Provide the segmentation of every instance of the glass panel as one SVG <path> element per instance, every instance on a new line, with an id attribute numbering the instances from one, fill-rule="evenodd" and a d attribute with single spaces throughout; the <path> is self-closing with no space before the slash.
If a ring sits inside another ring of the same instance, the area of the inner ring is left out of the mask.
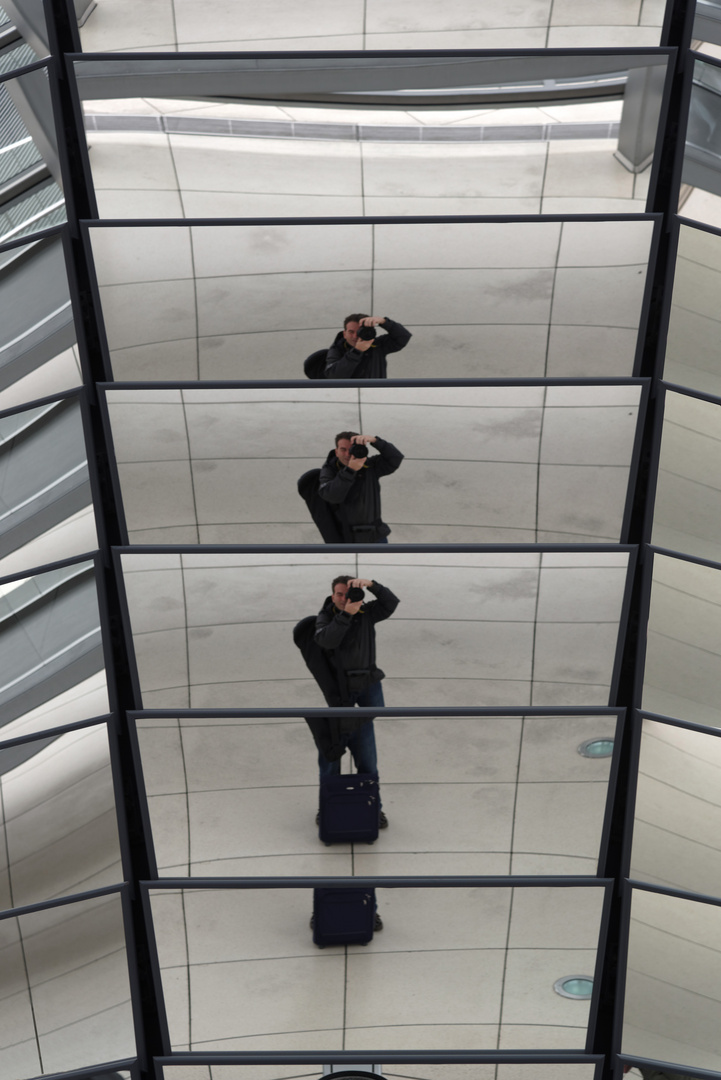
<path id="1" fill-rule="evenodd" d="M 331 582 L 338 575 L 356 575 L 365 582 L 383 574 L 382 608 L 371 617 L 379 622 L 376 664 L 388 673 L 385 686 L 388 705 L 517 706 L 521 700 L 538 705 L 607 705 L 628 561 L 626 552 L 548 554 L 526 553 L 349 555 L 245 555 L 229 552 L 224 555 L 123 555 L 123 568 L 144 707 L 324 707 L 324 698 L 293 640 L 293 626 L 322 608 L 332 616 Z M 335 667 L 327 685 L 321 667 L 316 673 L 331 703 L 354 700 Z M 388 616 L 399 596 L 402 602 L 397 617 Z M 376 671 L 362 649 L 363 668 Z"/>
<path id="2" fill-rule="evenodd" d="M 680 229 L 672 303 L 664 369 L 664 378 L 669 381 L 721 397 L 721 369 L 719 317 L 717 299 L 721 285 L 721 236 L 683 225 Z"/>
<path id="3" fill-rule="evenodd" d="M 2 334 L 0 341 L 0 406 L 5 409 L 76 386 L 82 382 L 64 256 L 60 237 L 54 236 L 0 251 L 0 301 L 3 311 Z"/>
<path id="4" fill-rule="evenodd" d="M 717 0 L 696 0 L 694 22 L 692 36 L 697 46 L 702 52 L 710 51 L 705 48 L 706 44 L 721 44 L 721 3 Z"/>
<path id="5" fill-rule="evenodd" d="M 659 546 L 721 562 L 721 515 L 714 495 L 721 466 L 721 405 L 666 391 L 662 441 L 654 515 L 653 542 Z"/>
<path id="6" fill-rule="evenodd" d="M 617 541 L 620 535 L 639 406 L 640 386 L 345 389 L 108 391 L 108 402 L 126 520 L 131 543 L 377 543 L 388 537 L 399 543 L 554 542 L 573 543 Z M 354 433 L 362 432 L 375 441 L 356 448 L 368 450 L 368 458 L 352 457 Z"/>
<path id="7" fill-rule="evenodd" d="M 302 13 L 292 0 L 271 0 L 260 6 L 247 0 L 235 0 L 231 6 L 219 0 L 205 0 L 201 14 L 194 3 L 184 0 L 153 7 L 153 17 L 136 23 L 124 16 L 124 0 L 104 0 L 81 27 L 81 39 L 84 52 L 112 50 L 301 50 L 477 48 L 485 49 L 565 47 L 569 48 L 659 45 L 664 5 L 655 0 L 599 5 L 591 9 L 568 0 L 529 0 L 501 6 L 489 0 L 451 0 L 441 6 L 429 0 L 346 0 L 342 5 L 322 0 L 307 0 Z"/>
<path id="8" fill-rule="evenodd" d="M 721 67 L 705 61 L 695 60 L 694 72 L 685 147 L 679 210 L 685 216 L 715 226 L 721 226 L 721 144 L 719 137 L 718 121 L 721 116 Z"/>
<path id="9" fill-rule="evenodd" d="M 327 225 L 280 225 L 96 228 L 90 232 L 114 377 L 119 380 L 230 380 L 369 377 L 432 378 L 627 376 L 632 374 L 653 227 L 651 221 L 494 222 Z M 372 311 L 412 330 L 411 343 L 391 323 L 378 328 L 379 339 L 363 355 L 354 348 L 351 359 L 344 356 L 343 322 L 348 314 Z M 324 355 L 309 367 L 304 360 L 333 346 L 333 363 L 326 372 Z"/>
<path id="10" fill-rule="evenodd" d="M 85 442 L 79 401 L 74 397 L 0 417 L 0 573 L 8 574 L 61 557 L 70 557 L 95 548 L 97 540 L 92 509 Z"/>
<path id="11" fill-rule="evenodd" d="M 69 723 L 108 711 L 94 565 L 90 561 L 59 567 L 33 576 L 0 584 L 0 704 L 2 708 L 3 737 L 8 738 Z"/>
<path id="12" fill-rule="evenodd" d="M 123 881 L 106 726 L 98 725 L 11 747 L 0 746 L 0 789 L 3 818 L 3 869 L 0 875 L 0 908 L 18 907 Z"/>
<path id="13" fill-rule="evenodd" d="M 649 711 L 715 727 L 721 725 L 721 693 L 718 656 L 721 651 L 721 573 L 719 569 L 655 554 L 643 694 L 643 707 Z"/>
<path id="14" fill-rule="evenodd" d="M 64 201 L 60 186 L 60 171 L 47 70 L 37 69 L 0 83 L 0 243 L 49 228 L 66 220 Z"/>
<path id="15" fill-rule="evenodd" d="M 390 824 L 372 849 L 363 844 L 322 845 L 314 821 L 318 806 L 317 751 L 304 718 L 261 718 L 138 719 L 137 725 L 157 863 L 162 876 L 234 876 L 312 874 L 596 874 L 611 758 L 583 758 L 578 748 L 589 739 L 608 739 L 612 746 L 617 722 L 613 716 L 560 716 L 376 718 L 367 722 L 375 728 L 383 807 Z M 343 753 L 341 771 L 352 772 L 351 754 Z M 313 721 L 323 737 L 328 733 L 323 718 Z"/>
<path id="16" fill-rule="evenodd" d="M 281 59 L 78 61 L 75 69 L 93 151 L 89 158 L 101 217 L 315 217 L 571 213 L 606 214 L 644 212 L 666 70 L 664 54 L 610 54 L 410 58 L 406 56 Z"/>
<path id="17" fill-rule="evenodd" d="M 3 962 L 0 968 L 0 993 L 2 997 L 4 1022 L 0 1032 L 0 1064 L 4 1075 L 20 1079 L 136 1056 L 122 913 L 119 895 L 109 895 L 0 920 L 0 939 Z"/>
<path id="18" fill-rule="evenodd" d="M 717 736 L 681 728 L 644 719 L 635 814 L 631 877 L 649 882 L 712 895 L 718 894 L 721 877 L 721 852 L 717 846 L 721 818 L 720 778 L 721 772 L 721 743 Z"/>
<path id="19" fill-rule="evenodd" d="M 152 892 L 151 898 L 172 1046 L 179 1050 L 377 1049 L 514 1048 L 536 1044 L 542 1028 L 546 1048 L 583 1048 L 590 1002 L 561 997 L 553 991 L 556 979 L 582 971 L 593 977 L 604 893 L 602 888 L 468 888 L 458 889 L 408 888 L 376 889 L 377 911 L 384 925 L 367 946 L 331 946 L 319 951 L 307 925 L 312 907 L 312 889 Z"/>
<path id="20" fill-rule="evenodd" d="M 721 1003 L 717 975 L 717 960 L 721 944 L 721 909 L 715 906 L 634 889 L 633 893 L 623 1030 L 622 1052 L 675 1063 L 681 1066 L 718 1070 L 721 1060 L 716 1035 L 721 1018 Z"/>

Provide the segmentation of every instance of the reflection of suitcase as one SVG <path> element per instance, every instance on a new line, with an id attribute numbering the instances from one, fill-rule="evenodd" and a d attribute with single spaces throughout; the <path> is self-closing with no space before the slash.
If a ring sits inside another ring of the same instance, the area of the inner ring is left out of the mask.
<path id="1" fill-rule="evenodd" d="M 314 892 L 313 909 L 313 942 L 320 947 L 351 944 L 365 945 L 373 938 L 376 906 L 374 889 L 362 888 L 315 888 Z"/>
<path id="2" fill-rule="evenodd" d="M 326 844 L 360 842 L 371 843 L 377 839 L 379 828 L 379 790 L 377 774 L 350 774 L 322 777 L 320 787 L 319 837 Z"/>

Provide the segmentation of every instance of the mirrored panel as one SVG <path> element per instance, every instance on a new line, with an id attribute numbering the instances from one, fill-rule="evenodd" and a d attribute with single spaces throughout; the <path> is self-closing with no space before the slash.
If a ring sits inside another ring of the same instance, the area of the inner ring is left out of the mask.
<path id="1" fill-rule="evenodd" d="M 554 992 L 554 981 L 574 973 L 594 974 L 604 890 L 597 886 L 586 888 L 398 888 L 374 890 L 383 927 L 366 946 L 315 946 L 309 926 L 313 889 L 287 889 L 151 892 L 151 902 L 173 1049 L 222 1050 L 301 1049 L 511 1048 L 536 1044 L 542 1034 L 545 1048 L 583 1048 L 590 1001 L 569 999 Z"/>
<path id="2" fill-rule="evenodd" d="M 4 1075 L 18 1080 L 136 1056 L 122 910 L 119 894 L 113 893 L 0 920 L 0 995 L 3 1005 L 0 1032 L 0 1066 Z"/>
<path id="3" fill-rule="evenodd" d="M 421 554 L 241 554 L 230 551 L 224 554 L 122 554 L 122 567 L 144 707 L 231 708 L 355 704 L 382 707 L 383 695 L 377 671 L 385 672 L 385 703 L 390 706 L 607 705 L 628 563 L 628 552 Z M 365 603 L 374 604 L 358 655 L 334 661 L 326 674 L 328 658 L 350 617 L 331 600 L 335 578 L 365 581 Z M 370 671 L 361 688 L 345 671 Z M 378 623 L 376 657 L 371 656 Z M 369 691 L 374 700 L 359 699 Z"/>
<path id="4" fill-rule="evenodd" d="M 721 287 L 721 237 L 716 233 L 698 229 L 682 224 L 680 229 L 664 369 L 664 378 L 668 381 L 721 397 L 721 352 L 717 296 Z"/>
<path id="5" fill-rule="evenodd" d="M 3 738 L 11 738 L 88 718 L 108 711 L 94 563 L 76 562 L 31 576 L 0 583 L 0 702 Z"/>
<path id="6" fill-rule="evenodd" d="M 721 909 L 713 905 L 638 890 L 633 890 L 626 983 L 622 1052 L 677 1063 L 681 1073 L 684 1066 L 718 1070 L 721 1060 L 716 1034 L 721 1017 L 721 1002 L 717 974 L 717 960 L 721 942 Z"/>
<path id="7" fill-rule="evenodd" d="M 0 304 L 3 314 L 0 342 L 0 408 L 7 409 L 81 385 L 82 379 L 61 236 L 55 235 L 0 250 Z"/>
<path id="8" fill-rule="evenodd" d="M 377 717 L 364 722 L 373 729 L 381 787 L 382 807 L 389 823 L 375 844 L 337 844 L 327 847 L 319 840 L 315 817 L 318 806 L 318 754 L 329 750 L 334 720 L 274 717 L 137 719 L 136 723 L 157 863 L 160 876 L 351 875 L 436 874 L 591 874 L 596 873 L 616 726 L 616 716 L 521 716 L 453 716 Z M 352 772 L 357 767 L 349 750 L 340 759 L 341 772 Z"/>
<path id="9" fill-rule="evenodd" d="M 606 386 L 313 389 L 203 390 L 108 390 L 107 396 L 113 441 L 130 541 L 136 543 L 339 543 L 614 542 L 620 537 L 641 394 L 640 383 Z"/>
<path id="10" fill-rule="evenodd" d="M 0 874 L 0 908 L 18 907 L 123 881 L 106 724 L 100 724 L 12 746 L 0 744 L 0 801 L 3 817 L 3 868 Z"/>
<path id="11" fill-rule="evenodd" d="M 613 54 L 592 55 L 473 56 L 281 57 L 260 59 L 77 61 L 75 71 L 88 129 L 89 160 L 101 217 L 336 217 L 386 215 L 629 213 L 644 212 L 666 72 L 665 53 Z"/>
<path id="12" fill-rule="evenodd" d="M 662 441 L 654 512 L 653 541 L 657 545 L 704 558 L 721 561 L 721 515 L 719 477 L 721 462 L 721 404 L 667 391 L 665 397 Z"/>
<path id="13" fill-rule="evenodd" d="M 695 12 L 692 35 L 695 47 L 706 53 L 710 44 L 712 54 L 716 51 L 712 47 L 721 44 L 721 3 L 717 0 L 695 0 Z"/>
<path id="14" fill-rule="evenodd" d="M 0 417 L 0 575 L 18 572 L 30 565 L 36 565 L 93 550 L 98 543 L 92 507 L 87 458 L 80 403 L 77 398 L 70 397 Z"/>
<path id="15" fill-rule="evenodd" d="M 706 566 L 655 553 L 654 559 L 642 706 L 649 711 L 716 727 L 721 723 L 719 655 L 721 651 L 721 568 Z"/>
<path id="16" fill-rule="evenodd" d="M 0 242 L 6 242 L 56 225 L 66 220 L 53 115 L 47 70 L 39 68 L 0 82 Z"/>
<path id="17" fill-rule="evenodd" d="M 721 113 L 721 66 L 705 59 L 695 61 L 685 146 L 679 207 L 684 216 L 718 227 L 721 223 L 721 146 L 718 133 L 718 118 Z"/>
<path id="18" fill-rule="evenodd" d="M 644 717 L 635 812 L 631 877 L 653 883 L 711 895 L 721 895 L 721 847 L 718 839 L 721 820 L 721 742 L 718 736 L 662 723 Z"/>
<path id="19" fill-rule="evenodd" d="M 116 380 L 240 380 L 352 378 L 620 377 L 632 375 L 654 220 L 514 222 L 481 222 L 132 227 L 92 228 L 90 235 L 113 374 Z M 382 320 L 369 347 L 357 339 L 359 317 L 369 312 Z"/>
<path id="20" fill-rule="evenodd" d="M 34 50 L 33 43 L 36 47 L 39 43 L 36 37 L 30 33 L 16 0 L 11 0 L 0 7 L 0 40 L 2 73 L 6 73 L 34 63 L 41 57 L 46 56 L 49 49 L 40 47 L 39 51 Z M 45 19 L 41 7 L 40 12 L 40 22 L 45 30 Z"/>
<path id="21" fill-rule="evenodd" d="M 592 1063 L 507 1063 L 491 1064 L 484 1062 L 472 1064 L 442 1063 L 382 1065 L 382 1075 L 390 1080 L 536 1080 L 555 1080 L 594 1080 L 596 1066 Z M 309 1066 L 305 1063 L 296 1065 L 239 1065 L 214 1063 L 210 1065 L 159 1065 L 158 1080 L 257 1080 L 321 1080 L 333 1071 L 342 1071 L 342 1064 Z M 372 1066 L 359 1066 L 369 1071 Z"/>
<path id="22" fill-rule="evenodd" d="M 590 9 L 565 0 L 524 0 L 500 7 L 489 0 L 451 0 L 442 7 L 427 0 L 345 0 L 341 5 L 324 0 L 308 0 L 302 14 L 293 0 L 274 0 L 259 7 L 248 0 L 235 0 L 230 7 L 221 0 L 206 0 L 201 14 L 189 0 L 161 0 L 152 5 L 152 16 L 140 22 L 126 18 L 126 0 L 103 0 L 81 24 L 81 39 L 84 52 L 116 50 L 285 50 L 478 48 L 483 49 L 570 47 L 658 46 L 664 11 L 663 0 L 624 0 Z"/>

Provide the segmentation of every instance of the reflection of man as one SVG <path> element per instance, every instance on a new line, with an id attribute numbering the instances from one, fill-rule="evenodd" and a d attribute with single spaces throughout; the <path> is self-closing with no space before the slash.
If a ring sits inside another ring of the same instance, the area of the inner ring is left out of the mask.
<path id="1" fill-rule="evenodd" d="M 404 349 L 411 337 L 411 333 L 400 324 L 387 317 L 370 316 L 359 313 L 346 316 L 343 330 L 337 334 L 333 344 L 328 351 L 324 375 L 325 379 L 382 379 L 387 377 L 387 355 Z M 388 332 L 380 337 L 376 337 L 376 326 L 381 326 Z"/>
<path id="2" fill-rule="evenodd" d="M 335 436 L 335 450 L 330 452 L 324 465 L 320 470 L 319 491 L 321 498 L 331 505 L 344 543 L 386 543 L 390 529 L 381 519 L 380 478 L 397 471 L 404 457 L 394 445 L 376 436 L 366 436 L 345 430 Z M 378 450 L 378 454 L 368 456 L 368 445 Z"/>
<path id="3" fill-rule="evenodd" d="M 384 702 L 381 681 L 385 676 L 376 663 L 375 625 L 393 614 L 400 601 L 391 591 L 377 582 L 341 575 L 332 581 L 332 591 L 315 620 L 315 629 L 312 642 L 301 642 L 299 631 L 306 620 L 296 626 L 296 642 L 302 649 L 306 662 L 330 706 L 383 708 Z M 373 719 L 358 718 L 358 721 L 330 716 L 328 720 L 308 720 L 319 750 L 318 760 L 321 777 L 340 774 L 340 757 L 349 749 L 359 773 L 378 773 L 377 756 Z M 367 603 L 362 599 L 347 599 L 350 588 L 369 590 L 376 598 Z M 386 816 L 381 813 L 380 828 L 388 826 Z M 320 652 L 314 656 L 314 648 Z"/>

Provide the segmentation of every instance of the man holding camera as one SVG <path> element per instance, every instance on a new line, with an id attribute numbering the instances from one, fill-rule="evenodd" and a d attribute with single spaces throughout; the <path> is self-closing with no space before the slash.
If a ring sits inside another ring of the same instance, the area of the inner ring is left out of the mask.
<path id="1" fill-rule="evenodd" d="M 333 580 L 332 589 L 316 619 L 314 639 L 329 663 L 337 686 L 337 701 L 339 705 L 381 708 L 385 705 L 381 681 L 385 674 L 376 664 L 375 625 L 393 615 L 400 601 L 389 589 L 374 581 L 342 575 Z M 377 773 L 377 755 L 373 722 L 371 718 L 334 725 L 327 731 L 319 725 L 311 726 L 319 748 L 319 767 L 321 777 L 340 773 L 340 759 L 346 747 L 350 750 L 359 773 Z M 368 603 L 364 601 L 363 589 L 368 589 L 375 598 Z M 381 813 L 380 828 L 388 826 L 385 815 Z M 328 738 L 335 739 L 334 745 L 326 746 Z"/>
<path id="2" fill-rule="evenodd" d="M 339 332 L 327 354 L 324 379 L 383 379 L 387 377 L 387 355 L 405 348 L 412 335 L 406 328 L 387 317 L 379 317 L 356 313 L 345 317 L 343 331 Z M 376 326 L 381 326 L 388 332 L 378 339 L 376 331 Z"/>
<path id="3" fill-rule="evenodd" d="M 335 436 L 335 450 L 330 452 L 320 472 L 318 490 L 321 498 L 331 506 L 342 538 L 341 543 L 386 543 L 391 530 L 381 519 L 380 478 L 397 471 L 404 457 L 394 445 L 376 436 L 366 436 L 345 430 Z M 378 451 L 377 455 L 369 456 L 368 445 L 373 445 Z"/>

